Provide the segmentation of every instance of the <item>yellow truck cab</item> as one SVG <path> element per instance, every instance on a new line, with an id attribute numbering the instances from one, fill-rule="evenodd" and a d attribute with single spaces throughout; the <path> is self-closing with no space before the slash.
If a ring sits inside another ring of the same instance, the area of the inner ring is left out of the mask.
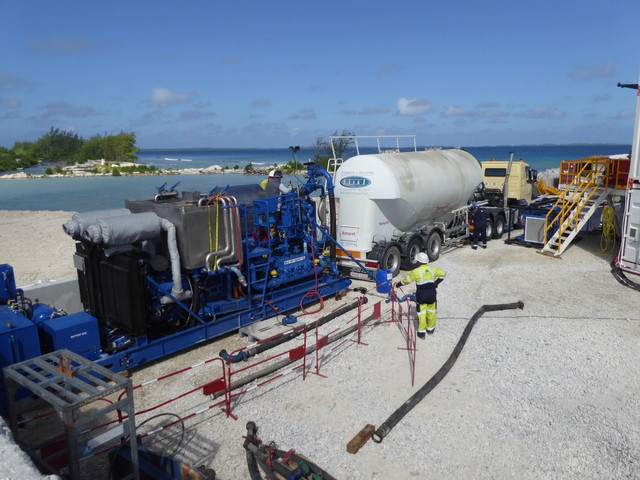
<path id="1" fill-rule="evenodd" d="M 528 204 L 537 194 L 534 185 L 537 179 L 537 171 L 531 169 L 531 167 L 521 159 L 519 162 L 513 161 L 509 170 L 509 161 L 499 161 L 495 160 L 489 161 L 481 162 L 484 186 L 486 195 L 491 197 L 495 196 L 496 200 L 504 198 L 504 191 L 505 177 L 509 174 L 508 189 L 508 204 L 513 204 L 520 203 L 524 200 Z"/>

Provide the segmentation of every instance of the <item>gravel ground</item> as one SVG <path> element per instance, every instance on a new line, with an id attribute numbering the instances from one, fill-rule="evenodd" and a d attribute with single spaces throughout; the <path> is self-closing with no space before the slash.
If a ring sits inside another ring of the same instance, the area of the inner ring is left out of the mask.
<path id="1" fill-rule="evenodd" d="M 334 349 L 315 375 L 314 355 L 305 380 L 299 370 L 234 399 L 231 410 L 238 420 L 229 419 L 215 407 L 186 420 L 184 437 L 178 424 L 144 440 L 144 444 L 168 451 L 178 450 L 177 456 L 191 464 L 214 467 L 220 480 L 249 478 L 242 444 L 246 421 L 252 420 L 259 426 L 258 435 L 263 441 L 276 441 L 281 448 L 307 455 L 339 480 L 405 479 L 582 478 L 640 478 L 640 364 L 640 315 L 637 308 L 638 291 L 620 285 L 610 272 L 611 254 L 601 254 L 599 235 L 586 235 L 559 259 L 537 254 L 535 250 L 491 240 L 488 250 L 471 250 L 468 246 L 447 252 L 434 264 L 449 274 L 438 290 L 438 323 L 435 334 L 417 342 L 415 384 L 411 383 L 411 364 L 399 324 L 385 323 L 364 329 L 363 346 L 349 341 Z M 366 424 L 380 425 L 441 367 L 453 350 L 470 318 L 484 304 L 502 304 L 523 300 L 525 309 L 485 313 L 476 324 L 456 364 L 438 386 L 399 422 L 382 443 L 367 442 L 355 456 L 346 452 L 346 445 Z M 221 374 L 217 361 L 135 391 L 136 410 L 141 411 L 213 380 Z M 134 385 L 214 357 L 222 347 L 231 350 L 247 345 L 247 338 L 233 335 L 131 373 Z M 213 405 L 211 399 L 198 391 L 137 419 L 140 434 L 170 420 L 167 416 L 143 422 L 161 411 L 185 416 Z M 352 315 L 329 323 L 322 335 L 345 325 Z M 108 478 L 97 467 L 87 466 L 87 478 Z M 20 270 L 19 254 L 0 262 L 13 264 L 18 278 Z M 346 301 L 329 300 L 319 317 Z M 0 478 L 41 478 L 34 476 L 14 477 L 0 466 Z M 369 306 L 381 297 L 372 294 Z M 0 445 L 2 453 L 13 447 Z"/>

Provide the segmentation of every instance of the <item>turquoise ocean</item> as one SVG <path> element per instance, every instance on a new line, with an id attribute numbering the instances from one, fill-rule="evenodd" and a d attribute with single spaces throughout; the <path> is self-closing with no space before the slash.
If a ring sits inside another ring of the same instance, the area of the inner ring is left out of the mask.
<path id="1" fill-rule="evenodd" d="M 157 192 L 157 188 L 166 183 L 166 189 L 176 185 L 176 190 L 208 192 L 217 187 L 254 183 L 259 183 L 263 178 L 259 176 L 239 174 L 209 175 L 180 175 L 67 178 L 41 178 L 0 180 L 0 210 L 56 210 L 82 212 L 123 207 L 126 199 L 151 199 Z M 153 165 L 159 168 L 181 170 L 194 168 L 198 169 L 216 165 L 242 170 L 249 162 L 258 168 L 266 168 L 296 160 L 302 164 L 313 157 L 313 149 L 302 147 L 295 158 L 289 149 L 226 149 L 140 150 L 138 163 Z M 522 159 L 538 171 L 559 168 L 561 161 L 572 160 L 598 155 L 626 154 L 630 152 L 631 145 L 590 145 L 501 146 L 467 147 L 464 148 L 481 162 L 493 159 L 508 160 L 512 151 L 516 161 Z M 295 185 L 306 180 L 300 177 L 285 176 L 285 184 L 291 183 Z M 26 171 L 35 174 L 42 173 L 44 167 L 35 167 Z M 361 147 L 360 153 L 374 153 L 373 148 Z M 356 151 L 350 151 L 345 157 L 355 155 Z"/>

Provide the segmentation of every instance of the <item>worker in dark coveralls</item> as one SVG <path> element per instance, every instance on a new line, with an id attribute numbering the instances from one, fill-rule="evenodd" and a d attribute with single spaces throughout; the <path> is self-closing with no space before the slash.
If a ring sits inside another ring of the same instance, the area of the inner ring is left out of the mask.
<path id="1" fill-rule="evenodd" d="M 267 196 L 277 196 L 281 194 L 285 194 L 290 193 L 291 189 L 286 186 L 281 184 L 282 179 L 283 175 L 282 171 L 278 170 L 273 170 L 269 172 L 268 178 L 265 181 L 261 182 L 261 187 L 265 189 Z"/>
<path id="2" fill-rule="evenodd" d="M 424 339 L 426 334 L 434 334 L 436 323 L 437 301 L 436 294 L 437 286 L 443 281 L 447 274 L 438 268 L 427 265 L 429 259 L 427 253 L 421 252 L 417 254 L 416 260 L 421 264 L 395 285 L 397 288 L 414 282 L 417 284 L 416 295 L 416 303 L 418 318 L 418 337 Z"/>
<path id="3" fill-rule="evenodd" d="M 478 240 L 481 240 L 482 244 L 482 248 L 487 248 L 487 238 L 486 234 L 487 220 L 487 215 L 485 211 L 477 205 L 473 205 L 471 215 L 470 224 L 473 228 L 473 238 L 472 249 L 476 250 L 478 246 Z"/>

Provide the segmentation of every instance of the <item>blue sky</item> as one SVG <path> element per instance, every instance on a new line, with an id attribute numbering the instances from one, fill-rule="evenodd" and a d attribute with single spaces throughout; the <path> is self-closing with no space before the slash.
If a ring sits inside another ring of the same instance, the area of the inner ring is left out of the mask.
<path id="1" fill-rule="evenodd" d="M 473 146 L 554 143 L 631 143 L 636 101 L 633 91 L 616 87 L 617 83 L 637 83 L 640 70 L 640 0 L 580 1 L 556 0 L 361 1 L 161 1 L 85 1 L 2 0 L 0 7 L 0 146 L 10 148 L 15 141 L 34 141 L 52 127 L 74 131 L 86 139 L 97 134 L 135 132 L 139 148 L 234 147 L 286 147 L 290 145 L 312 145 L 317 137 L 346 129 L 359 135 L 414 134 L 421 145 Z"/>

